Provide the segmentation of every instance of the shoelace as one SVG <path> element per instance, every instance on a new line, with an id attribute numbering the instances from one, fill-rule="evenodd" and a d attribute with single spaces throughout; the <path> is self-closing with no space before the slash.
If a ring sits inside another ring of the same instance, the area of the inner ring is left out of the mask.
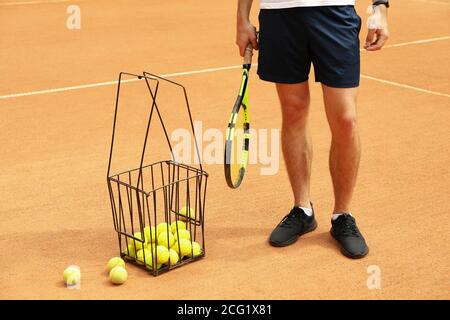
<path id="1" fill-rule="evenodd" d="M 285 227 L 290 227 L 295 224 L 296 224 L 298 220 L 297 219 L 299 214 L 293 211 L 290 212 L 290 213 L 285 216 L 282 220 L 280 224 L 280 226 Z"/>
<path id="2" fill-rule="evenodd" d="M 355 222 L 348 218 L 344 218 L 346 219 L 342 221 L 339 227 L 340 231 L 343 235 L 347 235 L 359 237 L 359 233 L 357 228 Z"/>

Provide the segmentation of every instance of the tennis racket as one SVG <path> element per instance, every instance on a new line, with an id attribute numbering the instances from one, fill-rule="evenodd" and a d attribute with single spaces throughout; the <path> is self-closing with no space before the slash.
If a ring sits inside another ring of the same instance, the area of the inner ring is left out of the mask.
<path id="1" fill-rule="evenodd" d="M 224 168 L 226 181 L 229 187 L 234 189 L 239 187 L 245 175 L 248 161 L 250 132 L 250 123 L 248 107 L 248 88 L 249 72 L 251 67 L 253 51 L 253 47 L 250 43 L 245 50 L 243 66 L 243 70 L 241 84 L 238 96 L 232 110 L 228 126 L 226 132 L 226 138 L 224 156 Z"/>

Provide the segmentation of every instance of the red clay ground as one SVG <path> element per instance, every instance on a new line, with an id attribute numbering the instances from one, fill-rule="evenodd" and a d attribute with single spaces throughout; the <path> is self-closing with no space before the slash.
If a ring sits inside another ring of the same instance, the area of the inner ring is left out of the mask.
<path id="1" fill-rule="evenodd" d="M 450 27 L 448 23 L 449 3 L 443 0 L 427 1 L 396 0 L 390 12 L 391 44 L 406 44 L 398 47 L 389 47 L 378 53 L 362 53 L 362 73 L 379 80 L 363 78 L 360 92 L 359 111 L 363 156 L 353 210 L 371 248 L 370 256 L 353 262 L 341 256 L 328 233 L 332 194 L 327 162 L 330 134 L 325 120 L 319 85 L 312 84 L 312 107 L 311 124 L 315 149 L 312 192 L 320 227 L 289 248 L 274 249 L 265 241 L 272 228 L 289 209 L 291 200 L 286 172 L 281 162 L 279 175 L 261 176 L 258 165 L 252 165 L 241 189 L 236 191 L 226 188 L 222 165 L 205 165 L 210 175 L 206 212 L 207 258 L 156 278 L 132 266 L 128 266 L 129 280 L 124 286 L 112 287 L 105 274 L 105 263 L 118 252 L 105 180 L 116 87 L 112 85 L 18 97 L 5 95 L 115 80 L 119 71 L 139 72 L 146 70 L 162 74 L 236 65 L 241 62 L 234 44 L 234 1 L 223 1 L 208 5 L 194 0 L 172 1 L 79 1 L 82 12 L 82 30 L 70 31 L 65 28 L 67 3 L 13 5 L 0 2 L 0 25 L 4 31 L 1 44 L 0 136 L 2 172 L 0 176 L 1 218 L 0 244 L 3 252 L 0 264 L 0 298 L 121 299 L 247 299 L 251 298 L 292 299 L 328 298 L 351 299 L 450 298 L 450 228 L 448 191 L 450 187 L 449 72 Z M 188 88 L 194 118 L 203 121 L 204 128 L 224 128 L 239 80 L 239 69 L 173 77 Z M 279 128 L 280 120 L 276 94 L 271 84 L 259 81 L 253 71 L 251 87 L 252 124 L 257 128 Z M 62 271 L 69 264 L 80 265 L 83 278 L 80 290 L 67 290 L 61 280 Z M 368 265 L 378 265 L 382 273 L 382 289 L 370 291 L 366 285 Z M 358 10 L 362 16 L 368 1 L 359 1 Z M 173 112 L 169 119 L 181 126 L 185 125 Z"/>

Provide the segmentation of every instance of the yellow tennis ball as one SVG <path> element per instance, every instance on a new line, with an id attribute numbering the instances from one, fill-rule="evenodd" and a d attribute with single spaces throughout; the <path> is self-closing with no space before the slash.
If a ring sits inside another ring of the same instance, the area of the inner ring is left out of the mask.
<path id="1" fill-rule="evenodd" d="M 170 256 L 169 249 L 163 246 L 159 245 L 156 247 L 156 255 L 157 263 L 159 264 L 163 264 L 167 262 Z"/>
<path id="2" fill-rule="evenodd" d="M 166 248 L 170 248 L 175 242 L 175 237 L 169 231 L 169 233 L 162 231 L 158 236 L 157 240 L 159 245 L 165 246 Z"/>
<path id="3" fill-rule="evenodd" d="M 64 282 L 68 285 L 75 285 L 81 282 L 81 275 L 80 268 L 77 266 L 71 265 L 64 270 L 63 274 L 63 278 Z"/>
<path id="4" fill-rule="evenodd" d="M 190 240 L 191 238 L 190 232 L 187 230 L 178 230 L 178 232 L 174 234 L 175 241 L 178 241 L 178 239 L 185 239 Z"/>
<path id="5" fill-rule="evenodd" d="M 191 206 L 189 209 L 189 213 L 187 207 L 182 207 L 179 213 L 181 215 L 188 218 L 195 219 L 195 212 L 193 208 Z"/>
<path id="6" fill-rule="evenodd" d="M 115 267 L 116 266 L 121 266 L 125 268 L 125 262 L 122 258 L 118 257 L 114 257 L 110 259 L 107 264 L 108 270 L 109 271 Z"/>
<path id="7" fill-rule="evenodd" d="M 158 244 L 163 246 L 167 248 L 168 250 L 175 242 L 175 238 L 171 232 L 167 233 L 168 232 L 161 232 L 158 236 Z"/>
<path id="8" fill-rule="evenodd" d="M 154 226 L 150 227 L 148 226 L 144 228 L 144 232 L 145 238 L 146 243 L 154 243 L 156 239 L 156 231 Z"/>
<path id="9" fill-rule="evenodd" d="M 132 242 L 136 250 L 138 250 L 142 249 L 145 242 L 144 243 L 140 241 L 133 239 L 131 239 L 131 244 Z M 142 240 L 145 240 L 145 238 L 143 239 L 142 236 L 141 232 L 136 232 L 133 234 L 134 238 Z"/>
<path id="10" fill-rule="evenodd" d="M 175 234 L 177 230 L 185 230 L 186 228 L 186 224 L 182 221 L 178 220 L 171 223 L 170 228 L 172 233 Z"/>
<path id="11" fill-rule="evenodd" d="M 170 232 L 170 228 L 166 222 L 162 222 L 164 223 L 159 223 L 156 228 L 156 235 L 158 235 L 162 232 L 165 231 L 166 233 L 168 229 Z"/>
<path id="12" fill-rule="evenodd" d="M 169 249 L 169 259 L 167 263 L 168 265 L 170 264 L 172 266 L 176 264 L 179 260 L 179 258 L 178 254 L 173 248 Z"/>
<path id="13" fill-rule="evenodd" d="M 134 246 L 133 243 L 129 243 L 124 253 L 126 254 L 124 255 L 131 257 L 131 258 L 135 258 L 136 256 L 136 251 Z"/>
<path id="14" fill-rule="evenodd" d="M 127 280 L 128 276 L 127 272 L 124 268 L 120 266 L 116 266 L 110 271 L 109 276 L 112 283 L 118 285 L 122 284 Z"/>
<path id="15" fill-rule="evenodd" d="M 136 261 L 140 264 L 144 264 L 152 265 L 152 259 L 153 257 L 151 249 L 149 249 L 145 248 L 138 251 L 136 255 Z"/>
<path id="16" fill-rule="evenodd" d="M 153 254 L 155 252 L 156 248 L 156 244 L 154 243 L 149 243 L 145 244 L 144 248 L 150 250 L 152 250 Z"/>
<path id="17" fill-rule="evenodd" d="M 201 253 L 201 248 L 200 244 L 194 241 L 193 243 L 192 241 L 192 250 L 186 255 L 189 257 L 195 257 L 200 255 Z"/>
<path id="18" fill-rule="evenodd" d="M 180 239 L 172 248 L 178 253 L 181 258 L 188 255 L 191 251 L 192 248 L 190 240 L 184 239 Z"/>

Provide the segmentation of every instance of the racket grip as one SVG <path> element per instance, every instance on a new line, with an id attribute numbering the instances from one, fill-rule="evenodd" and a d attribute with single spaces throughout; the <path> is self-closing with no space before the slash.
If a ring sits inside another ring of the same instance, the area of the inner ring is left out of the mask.
<path id="1" fill-rule="evenodd" d="M 249 43 L 245 50 L 244 57 L 244 64 L 250 64 L 251 66 L 252 61 L 253 51 L 253 47 L 251 43 Z"/>

